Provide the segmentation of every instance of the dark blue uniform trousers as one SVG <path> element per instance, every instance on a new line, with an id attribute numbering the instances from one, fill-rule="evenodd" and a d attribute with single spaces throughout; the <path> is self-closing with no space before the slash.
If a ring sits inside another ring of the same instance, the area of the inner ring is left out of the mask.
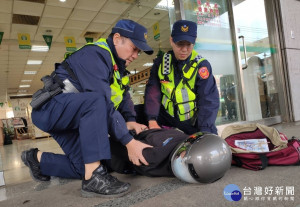
<path id="1" fill-rule="evenodd" d="M 95 162 L 101 160 L 111 159 L 110 147 L 108 135 L 107 116 L 107 105 L 104 95 L 96 92 L 86 92 L 82 93 L 63 93 L 54 97 L 38 110 L 32 110 L 32 120 L 34 124 L 42 130 L 51 134 L 64 151 L 65 155 L 43 152 L 41 159 L 40 166 L 41 172 L 45 175 L 69 178 L 83 178 L 85 171 L 84 164 Z"/>

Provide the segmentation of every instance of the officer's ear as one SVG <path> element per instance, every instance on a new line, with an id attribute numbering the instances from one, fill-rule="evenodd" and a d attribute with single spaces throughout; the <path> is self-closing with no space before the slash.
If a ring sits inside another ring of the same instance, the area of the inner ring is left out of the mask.
<path id="1" fill-rule="evenodd" d="M 173 45 L 174 41 L 173 43 L 173 39 L 170 35 L 170 45 Z"/>
<path id="2" fill-rule="evenodd" d="M 121 44 L 122 42 L 122 38 L 120 34 L 119 33 L 115 33 L 113 36 L 113 42 L 115 46 Z"/>

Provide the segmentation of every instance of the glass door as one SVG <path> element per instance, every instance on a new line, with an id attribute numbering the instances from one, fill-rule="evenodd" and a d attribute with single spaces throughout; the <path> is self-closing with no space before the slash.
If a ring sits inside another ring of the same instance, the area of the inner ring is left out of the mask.
<path id="1" fill-rule="evenodd" d="M 182 15 L 181 18 L 192 21 L 197 22 L 197 39 L 194 48 L 200 55 L 208 60 L 212 67 L 212 71 L 218 87 L 220 99 L 220 106 L 217 117 L 216 122 L 217 125 L 221 125 L 243 120 L 242 119 L 242 112 L 239 101 L 240 97 L 238 90 L 239 80 L 237 71 L 238 65 L 234 46 L 230 17 L 228 10 L 228 4 L 227 0 L 182 0 L 180 4 L 183 8 L 181 11 Z M 171 27 L 173 23 L 171 20 Z"/>
<path id="2" fill-rule="evenodd" d="M 275 122 L 281 121 L 280 116 L 281 114 L 279 102 L 278 87 L 276 78 L 275 67 L 276 65 L 274 59 L 277 50 L 270 36 L 269 28 L 272 28 L 271 22 L 267 22 L 266 10 L 268 1 L 260 0 L 232 0 L 233 16 L 235 27 L 236 35 L 238 39 L 237 48 L 239 48 L 241 73 L 241 80 L 243 95 L 245 112 L 245 120 L 250 121 L 259 120 L 267 118 L 275 118 Z"/>
<path id="3" fill-rule="evenodd" d="M 278 76 L 280 55 L 279 46 L 274 43 L 279 41 L 276 38 L 276 22 L 272 12 L 272 1 L 264 0 L 174 0 L 175 11 L 170 11 L 170 16 L 182 19 L 193 21 L 197 23 L 197 37 L 194 49 L 202 56 L 210 62 L 215 79 L 219 90 L 220 100 L 220 106 L 216 122 L 219 126 L 234 122 L 249 121 L 257 121 L 267 124 L 273 124 L 281 122 L 281 109 L 284 109 L 284 105 L 278 94 L 283 94 L 282 87 L 278 87 L 283 80 L 277 81 Z M 171 29 L 176 18 L 170 18 Z"/>

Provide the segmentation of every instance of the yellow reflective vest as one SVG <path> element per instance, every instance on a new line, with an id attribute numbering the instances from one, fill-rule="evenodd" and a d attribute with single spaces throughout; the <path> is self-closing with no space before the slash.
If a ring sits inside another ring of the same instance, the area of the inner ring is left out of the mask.
<path id="1" fill-rule="evenodd" d="M 110 53 L 113 67 L 113 82 L 110 86 L 111 90 L 111 100 L 114 104 L 115 109 L 117 109 L 122 101 L 123 99 L 123 95 L 125 91 L 126 87 L 128 87 L 129 83 L 129 77 L 127 76 L 121 78 L 118 68 L 111 51 L 106 41 L 107 40 L 103 38 L 101 38 L 96 41 L 97 42 L 89 43 L 85 44 L 88 45 L 96 45 L 106 50 Z M 72 54 L 73 53 L 68 53 L 65 55 L 65 59 Z"/>
<path id="2" fill-rule="evenodd" d="M 161 92 L 163 93 L 162 100 L 162 104 L 166 110 L 170 115 L 174 117 L 174 107 L 177 107 L 177 114 L 180 121 L 184 121 L 190 119 L 195 115 L 196 111 L 196 95 L 194 91 L 196 78 L 198 70 L 198 65 L 205 59 L 200 56 L 194 49 L 193 51 L 189 63 L 184 65 L 182 69 L 183 74 L 183 78 L 180 80 L 179 84 L 175 87 L 174 73 L 174 69 L 171 63 L 172 61 L 172 55 L 168 53 L 164 54 L 162 62 L 159 67 L 158 74 L 160 80 L 161 86 Z"/>

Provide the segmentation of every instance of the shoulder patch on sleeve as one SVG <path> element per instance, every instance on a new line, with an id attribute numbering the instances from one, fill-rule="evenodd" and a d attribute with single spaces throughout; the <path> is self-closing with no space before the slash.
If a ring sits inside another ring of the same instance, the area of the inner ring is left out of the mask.
<path id="1" fill-rule="evenodd" d="M 198 71 L 199 74 L 202 79 L 207 79 L 209 76 L 210 75 L 208 70 L 207 67 L 201 67 Z"/>

